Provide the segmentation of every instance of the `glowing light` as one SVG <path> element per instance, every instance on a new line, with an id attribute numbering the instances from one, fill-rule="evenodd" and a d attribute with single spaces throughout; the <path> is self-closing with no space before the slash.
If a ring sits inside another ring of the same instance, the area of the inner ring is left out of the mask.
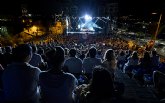
<path id="1" fill-rule="evenodd" d="M 92 17 L 88 15 L 84 15 L 86 16 L 84 17 L 86 21 L 91 21 L 92 19 Z"/>
<path id="2" fill-rule="evenodd" d="M 78 26 L 79 30 L 81 27 L 79 24 Z"/>
<path id="3" fill-rule="evenodd" d="M 30 29 L 34 32 L 37 32 L 37 28 L 38 27 L 34 26 Z"/>
<path id="4" fill-rule="evenodd" d="M 31 18 L 29 21 L 30 22 L 32 22 Z"/>
<path id="5" fill-rule="evenodd" d="M 69 24 L 68 19 L 66 19 L 66 25 L 68 28 Z"/>
<path id="6" fill-rule="evenodd" d="M 22 20 L 23 24 L 25 21 L 26 20 Z"/>
<path id="7" fill-rule="evenodd" d="M 158 13 L 154 12 L 151 14 L 155 15 Z"/>

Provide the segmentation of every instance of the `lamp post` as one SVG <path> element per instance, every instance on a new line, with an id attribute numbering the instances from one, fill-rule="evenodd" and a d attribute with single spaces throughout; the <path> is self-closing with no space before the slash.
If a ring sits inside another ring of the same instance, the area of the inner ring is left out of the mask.
<path id="1" fill-rule="evenodd" d="M 156 31 L 154 37 L 154 41 L 155 41 L 158 34 L 159 29 L 162 16 L 162 12 L 159 17 L 159 21 L 158 22 Z"/>
<path id="2" fill-rule="evenodd" d="M 155 43 L 158 33 L 160 27 L 160 23 L 162 18 L 162 12 L 159 17 L 159 22 L 158 20 L 157 25 L 155 33 L 153 39 L 148 42 L 150 46 L 151 49 L 154 47 Z M 158 13 L 152 13 L 154 15 Z"/>

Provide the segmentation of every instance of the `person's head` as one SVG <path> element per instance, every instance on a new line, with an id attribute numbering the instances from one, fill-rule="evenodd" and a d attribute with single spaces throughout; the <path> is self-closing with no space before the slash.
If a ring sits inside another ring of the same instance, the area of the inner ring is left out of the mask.
<path id="1" fill-rule="evenodd" d="M 144 60 L 150 60 L 150 53 L 146 51 L 144 54 Z"/>
<path id="2" fill-rule="evenodd" d="M 31 45 L 32 49 L 32 52 L 35 53 L 37 52 L 37 46 L 35 45 Z"/>
<path id="3" fill-rule="evenodd" d="M 44 53 L 44 49 L 43 48 L 39 48 L 37 53 L 41 55 L 45 54 Z"/>
<path id="4" fill-rule="evenodd" d="M 93 47 L 89 49 L 89 57 L 94 58 L 95 58 L 97 51 L 95 47 Z"/>
<path id="5" fill-rule="evenodd" d="M 120 56 L 124 56 L 125 55 L 125 51 L 121 50 L 120 55 Z"/>
<path id="6" fill-rule="evenodd" d="M 157 54 L 156 50 L 153 50 L 152 52 L 152 56 L 156 56 Z"/>
<path id="7" fill-rule="evenodd" d="M 5 49 L 6 54 L 7 53 L 11 53 L 12 51 L 12 47 L 10 46 L 6 46 Z"/>
<path id="8" fill-rule="evenodd" d="M 76 53 L 76 49 L 72 48 L 73 49 L 70 49 L 69 53 L 70 57 L 75 57 L 77 52 Z"/>
<path id="9" fill-rule="evenodd" d="M 104 60 L 110 61 L 115 59 L 115 54 L 113 50 L 114 49 L 109 49 L 105 52 L 104 56 Z"/>
<path id="10" fill-rule="evenodd" d="M 102 54 L 102 51 L 100 50 L 99 49 L 97 54 L 100 55 Z"/>
<path id="11" fill-rule="evenodd" d="M 13 58 L 15 62 L 29 62 L 31 60 L 32 54 L 32 49 L 30 45 L 26 44 L 23 44 L 19 45 L 15 48 L 13 48 Z"/>
<path id="12" fill-rule="evenodd" d="M 64 61 L 64 49 L 62 47 L 58 46 L 56 47 L 55 48 L 48 51 L 46 53 L 47 60 L 48 64 L 49 64 L 54 67 L 58 67 L 55 69 L 60 69 L 60 68 Z"/>
<path id="13" fill-rule="evenodd" d="M 65 52 L 66 57 L 67 56 L 69 51 L 68 47 L 67 49 L 66 47 L 64 50 Z"/>
<path id="14" fill-rule="evenodd" d="M 133 51 L 132 56 L 133 59 L 138 59 L 138 53 L 135 51 Z"/>
<path id="15" fill-rule="evenodd" d="M 107 97 L 111 96 L 112 96 L 112 95 L 114 88 L 112 77 L 109 71 L 106 69 L 100 66 L 96 66 L 93 71 L 91 82 L 90 87 L 90 92 L 95 95 L 97 96 L 104 97 L 109 96 Z"/>

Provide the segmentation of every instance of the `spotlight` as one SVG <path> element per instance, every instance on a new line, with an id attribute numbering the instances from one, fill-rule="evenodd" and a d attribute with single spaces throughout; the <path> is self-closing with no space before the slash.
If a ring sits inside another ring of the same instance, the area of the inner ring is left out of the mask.
<path id="1" fill-rule="evenodd" d="M 91 21 L 92 19 L 92 17 L 88 15 L 84 15 L 86 16 L 84 17 L 86 21 Z"/>

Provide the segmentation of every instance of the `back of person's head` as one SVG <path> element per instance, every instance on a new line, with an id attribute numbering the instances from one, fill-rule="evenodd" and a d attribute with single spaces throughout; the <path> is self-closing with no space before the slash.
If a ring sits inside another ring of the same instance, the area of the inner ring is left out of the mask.
<path id="1" fill-rule="evenodd" d="M 131 55 L 133 51 L 131 49 L 130 51 L 129 49 L 128 54 Z"/>
<path id="2" fill-rule="evenodd" d="M 77 52 L 76 53 L 76 49 L 72 48 L 73 49 L 70 49 L 69 53 L 70 57 L 75 57 Z"/>
<path id="3" fill-rule="evenodd" d="M 124 56 L 125 55 L 125 51 L 122 50 L 120 53 L 120 56 Z"/>
<path id="4" fill-rule="evenodd" d="M 70 49 L 66 48 L 63 50 L 65 51 L 65 55 L 68 55 L 69 50 Z"/>
<path id="5" fill-rule="evenodd" d="M 100 55 L 102 54 L 102 51 L 100 50 L 99 49 L 97 54 Z"/>
<path id="6" fill-rule="evenodd" d="M 109 71 L 104 68 L 100 66 L 96 66 L 93 71 L 91 82 L 90 87 L 90 92 L 93 94 L 101 97 L 112 96 L 114 89 L 112 77 Z"/>
<path id="7" fill-rule="evenodd" d="M 104 59 L 110 61 L 115 59 L 115 55 L 113 49 L 108 49 L 105 53 L 104 55 Z"/>
<path id="8" fill-rule="evenodd" d="M 63 64 L 64 58 L 64 49 L 62 47 L 58 46 L 53 49 L 48 50 L 46 53 L 47 60 L 48 64 L 52 65 L 53 66 L 57 67 L 61 66 L 62 62 Z"/>
<path id="9" fill-rule="evenodd" d="M 138 53 L 135 51 L 133 51 L 132 56 L 133 59 L 138 59 L 139 57 L 138 58 Z"/>
<path id="10" fill-rule="evenodd" d="M 32 49 L 32 52 L 35 53 L 37 52 L 37 46 L 35 45 L 31 45 Z"/>
<path id="11" fill-rule="evenodd" d="M 153 50 L 152 52 L 152 56 L 156 56 L 157 54 L 156 50 Z"/>
<path id="12" fill-rule="evenodd" d="M 144 54 L 144 58 L 142 59 L 147 60 L 145 61 L 152 59 L 150 57 L 150 53 L 146 51 Z"/>
<path id="13" fill-rule="evenodd" d="M 12 51 L 12 47 L 10 46 L 6 46 L 5 49 L 6 54 L 7 53 L 11 53 Z"/>
<path id="14" fill-rule="evenodd" d="M 39 48 L 37 53 L 41 55 L 45 54 L 44 53 L 44 49 L 43 48 Z"/>
<path id="15" fill-rule="evenodd" d="M 32 54 L 32 49 L 30 45 L 26 44 L 23 44 L 19 45 L 15 48 L 13 50 L 13 58 L 15 62 L 29 62 L 31 58 Z"/>
<path id="16" fill-rule="evenodd" d="M 94 58 L 95 58 L 97 51 L 95 47 L 91 47 L 89 50 L 89 57 Z"/>

